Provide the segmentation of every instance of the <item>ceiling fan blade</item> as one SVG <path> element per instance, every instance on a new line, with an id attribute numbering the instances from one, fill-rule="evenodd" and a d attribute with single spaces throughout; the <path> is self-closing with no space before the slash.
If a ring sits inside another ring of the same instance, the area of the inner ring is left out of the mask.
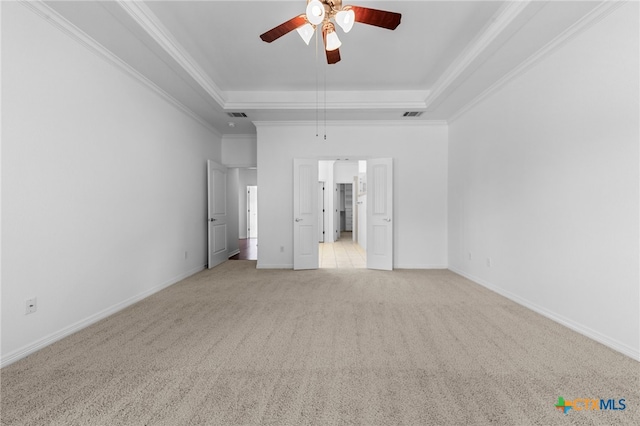
<path id="1" fill-rule="evenodd" d="M 393 30 L 400 24 L 401 18 L 401 14 L 387 11 L 356 6 L 349 6 L 355 12 L 355 21 L 366 24 L 388 29 Z"/>
<path id="2" fill-rule="evenodd" d="M 330 51 L 326 51 L 325 49 L 328 64 L 334 64 L 340 61 L 341 59 L 339 49 L 337 49 Z"/>
<path id="3" fill-rule="evenodd" d="M 260 35 L 260 38 L 264 41 L 270 43 L 288 33 L 306 24 L 306 19 L 304 15 L 299 15 L 287 21 Z"/>
<path id="4" fill-rule="evenodd" d="M 339 49 L 335 49 L 330 51 L 326 49 L 326 40 L 327 32 L 326 28 L 323 28 L 322 32 L 324 48 L 326 55 L 328 65 L 329 64 L 334 64 L 340 61 L 341 59 Z"/>

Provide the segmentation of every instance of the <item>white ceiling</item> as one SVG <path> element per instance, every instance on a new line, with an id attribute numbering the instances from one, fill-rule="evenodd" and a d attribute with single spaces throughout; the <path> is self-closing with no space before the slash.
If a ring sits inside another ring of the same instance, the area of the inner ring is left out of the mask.
<path id="1" fill-rule="evenodd" d="M 330 120 L 448 120 L 515 68 L 600 7 L 599 1 L 397 1 L 344 0 L 344 3 L 402 13 L 401 25 L 394 31 L 357 23 L 348 35 L 339 30 L 341 62 L 328 66 L 321 45 L 316 52 L 315 37 L 308 47 L 294 31 L 269 44 L 259 38 L 260 34 L 305 11 L 306 0 L 254 1 L 182 1 L 50 1 L 45 4 L 59 14 L 222 134 L 255 134 L 254 121 L 316 120 L 318 114 Z M 404 111 L 425 111 L 421 117 L 401 118 Z M 227 112 L 245 112 L 249 118 L 229 118 Z"/>

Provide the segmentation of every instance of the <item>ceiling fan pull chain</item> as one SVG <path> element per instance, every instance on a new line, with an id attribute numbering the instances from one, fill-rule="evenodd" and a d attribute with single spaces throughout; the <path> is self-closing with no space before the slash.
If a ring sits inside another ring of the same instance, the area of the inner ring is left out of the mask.
<path id="1" fill-rule="evenodd" d="M 319 119 L 318 115 L 319 103 L 319 74 L 318 67 L 319 69 L 318 50 L 318 32 L 316 29 L 315 33 L 316 37 L 315 38 L 315 54 L 316 86 L 316 138 L 319 134 Z"/>
<path id="2" fill-rule="evenodd" d="M 327 63 L 327 65 L 324 65 L 324 140 L 328 139 L 327 138 L 326 132 L 327 126 L 327 78 L 327 73 L 329 68 Z"/>

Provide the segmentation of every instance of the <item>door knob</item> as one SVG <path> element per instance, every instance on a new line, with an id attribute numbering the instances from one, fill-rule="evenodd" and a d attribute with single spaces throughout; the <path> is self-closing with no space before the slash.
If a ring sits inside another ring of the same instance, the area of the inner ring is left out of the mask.
<path id="1" fill-rule="evenodd" d="M 296 218 L 295 221 L 298 222 L 302 221 L 304 219 L 298 218 Z"/>
<path id="2" fill-rule="evenodd" d="M 212 218 L 211 217 L 210 222 L 213 222 L 217 220 L 214 218 Z"/>
<path id="3" fill-rule="evenodd" d="M 391 218 L 384 218 L 383 220 L 387 222 L 391 222 Z"/>

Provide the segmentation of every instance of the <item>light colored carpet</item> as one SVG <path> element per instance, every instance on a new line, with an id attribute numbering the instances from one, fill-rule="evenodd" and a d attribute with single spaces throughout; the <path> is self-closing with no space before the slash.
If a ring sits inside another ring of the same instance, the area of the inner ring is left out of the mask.
<path id="1" fill-rule="evenodd" d="M 256 270 L 254 261 L 228 261 L 215 269 L 198 274 L 1 370 L 1 424 L 6 425 L 317 425 L 471 425 L 640 424 L 639 363 L 552 322 L 449 271 L 398 270 L 393 272 L 358 270 L 280 271 Z M 626 398 L 626 411 L 571 411 L 566 415 L 553 407 L 558 398 Z"/>

